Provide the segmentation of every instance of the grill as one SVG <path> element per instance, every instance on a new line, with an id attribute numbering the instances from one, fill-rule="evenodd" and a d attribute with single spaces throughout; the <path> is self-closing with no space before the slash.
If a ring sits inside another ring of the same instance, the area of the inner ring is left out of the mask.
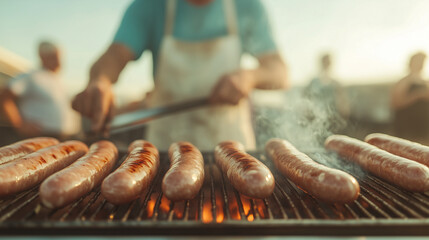
<path id="1" fill-rule="evenodd" d="M 213 153 L 203 153 L 206 162 L 205 171 L 205 181 L 202 189 L 197 197 L 189 201 L 171 202 L 162 194 L 161 187 L 162 177 L 167 169 L 168 163 L 167 154 L 161 153 L 161 169 L 150 188 L 143 193 L 140 198 L 126 205 L 116 206 L 106 202 L 97 188 L 74 203 L 60 209 L 51 210 L 41 205 L 38 195 L 38 186 L 17 195 L 0 200 L 0 234 L 5 235 L 209 235 L 366 235 L 429 235 L 429 193 L 411 193 L 398 188 L 376 177 L 367 174 L 363 175 L 350 171 L 359 181 L 361 188 L 361 194 L 357 200 L 349 204 L 328 204 L 321 202 L 307 194 L 275 170 L 270 160 L 264 162 L 272 170 L 276 180 L 276 186 L 273 194 L 267 199 L 249 199 L 234 190 L 214 162 Z M 253 153 L 259 159 L 266 159 L 262 153 Z M 122 153 L 122 160 L 126 157 Z"/>

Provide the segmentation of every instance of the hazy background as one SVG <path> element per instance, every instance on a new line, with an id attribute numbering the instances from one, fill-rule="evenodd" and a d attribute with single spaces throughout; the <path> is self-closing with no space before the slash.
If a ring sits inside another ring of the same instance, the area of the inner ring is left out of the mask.
<path id="1" fill-rule="evenodd" d="M 331 52 L 333 56 L 333 74 L 344 84 L 377 83 L 397 80 L 406 73 L 406 65 L 411 54 L 419 50 L 429 52 L 429 0 L 423 0 L 301 0 L 263 0 L 269 14 L 274 34 L 281 52 L 288 63 L 292 85 L 304 85 L 318 72 L 318 57 L 325 52 Z M 87 84 L 89 67 L 110 43 L 126 8 L 132 0 L 0 0 L 0 46 L 9 50 L 29 60 L 34 66 L 38 65 L 36 46 L 40 39 L 51 39 L 59 43 L 64 48 L 64 64 L 63 75 L 71 95 L 77 93 Z M 147 52 L 143 58 L 127 67 L 121 78 L 116 90 L 123 103 L 140 97 L 152 87 L 151 56 Z M 246 59 L 244 64 L 252 66 L 252 59 Z M 429 73 L 429 65 L 426 65 L 425 73 Z"/>

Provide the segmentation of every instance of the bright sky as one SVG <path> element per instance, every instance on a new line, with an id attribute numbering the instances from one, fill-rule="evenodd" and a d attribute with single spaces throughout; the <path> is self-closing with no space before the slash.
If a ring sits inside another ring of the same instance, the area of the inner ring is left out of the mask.
<path id="1" fill-rule="evenodd" d="M 411 54 L 419 50 L 429 53 L 429 0 L 286 0 L 263 0 L 269 13 L 275 36 L 282 54 L 288 63 L 292 84 L 297 85 L 306 84 L 318 71 L 318 57 L 325 52 L 331 52 L 333 56 L 333 74 L 345 84 L 392 81 L 396 80 L 406 73 L 406 65 Z M 64 50 L 64 67 L 63 75 L 72 95 L 85 87 L 90 66 L 109 44 L 125 10 L 132 0 L 75 0 L 71 1 L 61 0 L 0 0 L 0 46 L 28 59 L 37 66 L 36 46 L 39 39 L 52 39 L 60 44 Z M 141 96 L 143 92 L 152 86 L 151 57 L 147 53 L 143 58 L 127 67 L 117 88 L 118 95 L 131 97 Z M 425 73 L 429 73 L 429 64 L 427 64 Z"/>

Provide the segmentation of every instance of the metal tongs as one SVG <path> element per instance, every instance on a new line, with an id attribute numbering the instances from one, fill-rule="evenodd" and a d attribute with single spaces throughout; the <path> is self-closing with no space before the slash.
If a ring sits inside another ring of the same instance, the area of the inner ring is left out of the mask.
<path id="1" fill-rule="evenodd" d="M 131 112 L 120 114 L 115 116 L 110 124 L 110 135 L 116 134 L 129 131 L 138 127 L 145 124 L 150 121 L 164 116 L 188 110 L 195 108 L 204 106 L 209 104 L 209 98 L 201 98 L 193 100 L 176 104 L 165 106 L 146 109 L 141 109 Z"/>

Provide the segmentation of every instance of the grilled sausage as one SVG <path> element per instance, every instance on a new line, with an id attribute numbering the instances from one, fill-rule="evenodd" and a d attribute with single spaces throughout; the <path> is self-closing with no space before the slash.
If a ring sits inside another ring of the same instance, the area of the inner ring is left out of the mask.
<path id="1" fill-rule="evenodd" d="M 145 140 L 138 139 L 138 140 L 133 141 L 128 147 L 128 153 L 130 153 L 133 149 L 137 147 L 141 147 L 143 144 L 144 146 Z"/>
<path id="2" fill-rule="evenodd" d="M 416 161 L 425 165 L 429 167 L 429 147 L 418 143 L 380 133 L 375 133 L 367 136 L 365 139 L 366 142 L 391 153 L 408 159 Z"/>
<path id="3" fill-rule="evenodd" d="M 323 201 L 331 203 L 345 203 L 354 201 L 358 197 L 360 190 L 359 185 L 355 178 L 345 172 L 322 165 L 314 161 L 309 157 L 295 148 L 292 144 L 285 140 L 279 139 L 271 139 L 266 145 L 266 151 L 273 161 L 277 169 L 284 175 L 294 182 L 299 187 L 313 196 Z"/>
<path id="4" fill-rule="evenodd" d="M 41 182 L 46 178 L 55 172 L 69 165 L 82 156 L 88 151 L 88 147 L 84 143 L 77 141 L 67 141 L 57 145 L 51 146 L 25 156 L 17 160 L 0 165 L 0 196 L 3 196 L 16 193 L 30 188 Z"/>
<path id="5" fill-rule="evenodd" d="M 204 162 L 202 154 L 195 146 L 188 142 L 178 142 L 172 144 L 168 150 L 170 161 L 170 168 L 163 178 L 162 187 L 163 192 L 167 198 L 173 201 L 188 200 L 192 199 L 197 195 L 204 181 Z"/>
<path id="6" fill-rule="evenodd" d="M 261 162 L 245 152 L 244 147 L 241 143 L 233 141 L 225 141 L 218 144 L 215 148 L 215 159 L 217 164 L 226 175 L 233 187 L 246 196 L 253 198 L 265 198 L 272 194 L 275 184 L 274 177 L 268 168 Z"/>
<path id="7" fill-rule="evenodd" d="M 114 204 L 120 204 L 129 202 L 135 199 L 150 185 L 158 170 L 160 162 L 159 161 L 159 153 L 155 146 L 146 141 L 141 141 L 141 145 L 134 148 L 129 154 L 119 168 L 112 173 L 102 182 L 101 191 L 106 200 Z"/>
<path id="8" fill-rule="evenodd" d="M 384 179 L 405 189 L 410 191 L 423 192 L 429 190 L 429 168 L 419 163 L 399 156 L 394 155 L 362 141 L 341 135 L 334 135 L 326 138 L 325 147 L 328 149 L 338 153 L 342 157 L 358 164 L 365 169 L 375 175 Z"/>
<path id="9" fill-rule="evenodd" d="M 50 176 L 42 183 L 39 191 L 41 200 L 44 205 L 50 208 L 56 208 L 64 206 L 78 199 L 90 191 L 96 186 L 99 185 L 104 178 L 112 169 L 118 156 L 118 152 L 116 146 L 112 143 L 108 141 L 99 141 L 99 142 L 92 144 L 87 154 L 66 168 Z"/>
<path id="10" fill-rule="evenodd" d="M 0 148 L 0 164 L 12 161 L 19 158 L 43 148 L 54 145 L 58 144 L 59 142 L 57 139 L 48 137 L 38 137 L 36 138 L 32 138 L 20 141 Z"/>

